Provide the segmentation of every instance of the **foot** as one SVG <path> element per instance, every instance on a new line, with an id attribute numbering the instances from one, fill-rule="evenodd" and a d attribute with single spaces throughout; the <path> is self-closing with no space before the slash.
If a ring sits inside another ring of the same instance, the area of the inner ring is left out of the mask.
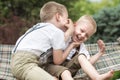
<path id="1" fill-rule="evenodd" d="M 114 71 L 112 70 L 110 70 L 110 71 L 106 73 L 99 76 L 96 80 L 110 80 L 111 77 L 112 79 Z"/>

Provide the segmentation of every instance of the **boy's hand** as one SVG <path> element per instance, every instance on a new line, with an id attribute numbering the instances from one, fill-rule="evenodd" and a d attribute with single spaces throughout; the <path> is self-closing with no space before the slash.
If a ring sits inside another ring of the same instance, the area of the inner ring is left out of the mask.
<path id="1" fill-rule="evenodd" d="M 99 48 L 99 52 L 102 56 L 105 52 L 105 45 L 103 41 L 102 40 L 98 40 L 97 43 Z"/>
<path id="2" fill-rule="evenodd" d="M 66 25 L 65 23 L 65 27 L 68 29 L 70 29 L 74 30 L 74 26 L 72 20 L 70 19 L 68 19 L 68 23 Z"/>
<path id="3" fill-rule="evenodd" d="M 64 25 L 66 26 L 65 27 L 68 29 L 65 31 L 65 41 L 67 41 L 68 40 L 70 36 L 72 36 L 74 31 L 74 27 L 73 23 L 71 19 L 68 19 L 68 23 Z"/>

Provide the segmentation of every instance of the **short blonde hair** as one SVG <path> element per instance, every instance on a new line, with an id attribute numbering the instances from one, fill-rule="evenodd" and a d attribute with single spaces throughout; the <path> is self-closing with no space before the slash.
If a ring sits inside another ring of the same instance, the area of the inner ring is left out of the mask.
<path id="1" fill-rule="evenodd" d="M 40 11 L 40 16 L 41 22 L 45 22 L 46 21 L 52 19 L 55 14 L 58 13 L 61 15 L 63 14 L 63 12 L 67 11 L 66 7 L 63 5 L 59 3 L 52 1 L 50 1 L 45 4 L 43 6 Z"/>
<path id="2" fill-rule="evenodd" d="M 85 23 L 91 24 L 91 26 L 92 26 L 94 30 L 93 35 L 95 33 L 97 29 L 97 25 L 96 22 L 92 16 L 88 15 L 82 15 L 84 16 L 80 17 L 76 23 L 78 24 Z"/>

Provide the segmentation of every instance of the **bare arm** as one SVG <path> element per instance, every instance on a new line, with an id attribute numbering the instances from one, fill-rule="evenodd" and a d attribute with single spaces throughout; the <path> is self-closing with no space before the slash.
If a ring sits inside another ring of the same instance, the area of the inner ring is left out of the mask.
<path id="1" fill-rule="evenodd" d="M 71 43 L 64 51 L 63 53 L 63 50 L 59 49 L 60 50 L 53 50 L 53 60 L 54 64 L 59 64 L 63 63 L 63 62 L 67 57 L 72 49 L 74 48 L 74 44 Z"/>
<path id="2" fill-rule="evenodd" d="M 105 45 L 103 41 L 102 40 L 98 40 L 97 43 L 99 48 L 99 52 L 90 58 L 90 61 L 93 65 L 105 52 Z"/>
<path id="3" fill-rule="evenodd" d="M 53 50 L 53 60 L 54 64 L 60 64 L 64 62 L 64 59 L 65 61 L 67 57 L 72 49 L 79 46 L 81 43 L 79 42 L 74 42 L 70 43 L 68 47 L 64 50 L 64 52 L 61 50 Z"/>

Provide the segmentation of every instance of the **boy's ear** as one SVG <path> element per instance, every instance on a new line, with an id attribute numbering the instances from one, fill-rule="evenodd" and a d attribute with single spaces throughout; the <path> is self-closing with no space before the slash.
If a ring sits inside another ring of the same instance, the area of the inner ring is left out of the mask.
<path id="1" fill-rule="evenodd" d="M 60 21 L 61 17 L 62 16 L 58 13 L 56 13 L 56 20 L 59 21 Z"/>

